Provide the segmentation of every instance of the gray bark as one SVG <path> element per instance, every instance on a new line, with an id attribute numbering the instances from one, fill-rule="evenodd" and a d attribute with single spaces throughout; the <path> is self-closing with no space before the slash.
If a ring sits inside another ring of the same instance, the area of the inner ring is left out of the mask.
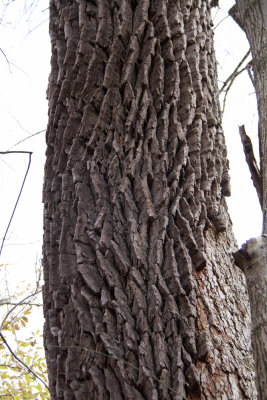
<path id="1" fill-rule="evenodd" d="M 253 67 L 255 87 L 257 98 L 259 117 L 259 132 L 260 154 L 260 162 L 263 185 L 263 210 L 264 222 L 263 233 L 267 235 L 267 2 L 264 0 L 236 0 L 238 15 L 241 27 L 242 27 L 246 34 L 251 47 Z"/>
<path id="2" fill-rule="evenodd" d="M 201 0 L 88 1 L 50 0 L 50 30 L 52 47 L 51 72 L 48 91 L 49 113 L 44 189 L 44 305 L 45 323 L 44 338 L 52 399 L 152 399 L 203 400 L 256 399 L 250 354 L 248 300 L 243 274 L 233 263 L 232 252 L 236 249 L 225 200 L 229 192 L 228 165 L 219 109 L 212 27 L 207 1 Z"/>
<path id="3" fill-rule="evenodd" d="M 259 400 L 267 400 L 267 277 L 266 248 L 267 243 L 266 239 L 267 235 L 267 2 L 264 0 L 236 0 L 236 16 L 239 24 L 246 34 L 251 47 L 255 87 L 258 105 L 259 119 L 260 166 L 262 199 L 263 219 L 263 234 L 261 238 L 249 240 L 235 256 L 237 263 L 244 272 L 246 276 L 250 300 L 252 323 L 252 341 L 256 370 L 256 381 Z"/>
<path id="4" fill-rule="evenodd" d="M 252 323 L 251 329 L 253 349 L 256 369 L 256 379 L 258 395 L 259 400 L 267 400 L 267 288 L 267 266 L 266 262 L 267 258 L 267 239 L 265 235 L 257 239 L 251 239 L 237 252 L 234 255 L 237 265 L 242 269 L 246 276 L 250 300 Z"/>

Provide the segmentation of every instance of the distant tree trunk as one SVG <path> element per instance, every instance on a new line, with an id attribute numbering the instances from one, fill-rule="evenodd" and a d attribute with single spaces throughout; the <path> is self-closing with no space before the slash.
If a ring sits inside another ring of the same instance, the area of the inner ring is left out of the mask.
<path id="1" fill-rule="evenodd" d="M 233 262 L 232 253 L 236 248 L 224 196 L 229 195 L 228 165 L 219 109 L 216 70 L 209 6 L 207 0 L 106 0 L 90 1 L 50 0 L 50 30 L 52 45 L 51 72 L 48 91 L 49 103 L 49 116 L 44 187 L 44 306 L 45 322 L 44 337 L 52 399 L 76 400 L 89 399 L 127 399 L 226 400 L 255 399 L 253 365 L 250 353 L 248 299 L 243 275 Z"/>
<path id="2" fill-rule="evenodd" d="M 267 0 L 236 0 L 236 6 L 233 7 L 237 21 L 246 34 L 251 47 L 253 66 L 254 80 L 254 84 L 257 96 L 259 119 L 260 167 L 262 200 L 263 220 L 263 232 L 262 237 L 255 239 L 250 239 L 235 255 L 236 261 L 246 275 L 251 308 L 252 324 L 252 340 L 256 371 L 256 381 L 259 400 L 267 400 Z"/>

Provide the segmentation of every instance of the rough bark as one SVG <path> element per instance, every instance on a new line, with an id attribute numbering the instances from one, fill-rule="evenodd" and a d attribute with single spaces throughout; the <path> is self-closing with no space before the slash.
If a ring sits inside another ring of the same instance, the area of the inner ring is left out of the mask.
<path id="1" fill-rule="evenodd" d="M 252 364 L 250 354 L 248 300 L 243 274 L 233 263 L 232 254 L 235 246 L 224 196 L 229 195 L 228 165 L 219 109 L 216 69 L 212 37 L 212 27 L 207 0 L 84 1 L 50 0 L 50 30 L 52 46 L 51 72 L 48 91 L 49 113 L 44 189 L 44 313 L 46 319 L 44 337 L 52 399 L 154 399 L 206 399 L 255 399 Z"/>
<path id="2" fill-rule="evenodd" d="M 260 177 L 262 181 L 259 185 L 262 192 L 263 226 L 263 234 L 261 238 L 249 240 L 235 256 L 238 264 L 244 272 L 246 276 L 250 300 L 252 321 L 252 343 L 253 347 L 256 371 L 256 381 L 259 400 L 267 400 L 267 286 L 267 268 L 266 259 L 267 251 L 266 247 L 267 243 L 266 239 L 267 235 L 267 4 L 266 0 L 236 0 L 235 14 L 239 24 L 246 34 L 251 47 L 255 87 L 257 98 L 259 117 L 260 168 Z"/>
<path id="3" fill-rule="evenodd" d="M 258 399 L 263 400 L 267 399 L 267 315 L 267 266 L 266 262 L 267 258 L 267 236 L 263 236 L 256 239 L 250 239 L 238 252 L 234 253 L 234 257 L 238 266 L 242 269 L 246 276 L 249 294 L 251 310 L 252 324 L 251 328 L 253 349 L 256 368 L 256 379 L 258 394 Z"/>

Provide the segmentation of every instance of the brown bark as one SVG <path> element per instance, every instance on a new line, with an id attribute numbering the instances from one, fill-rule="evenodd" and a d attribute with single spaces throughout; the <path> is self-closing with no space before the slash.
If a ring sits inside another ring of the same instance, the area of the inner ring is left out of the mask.
<path id="1" fill-rule="evenodd" d="M 216 69 L 208 2 L 200 0 L 89 1 L 52 0 L 50 4 L 50 30 L 52 45 L 51 73 L 48 91 L 49 103 L 49 117 L 44 189 L 44 311 L 46 320 L 44 334 L 52 399 L 154 399 L 206 399 L 255 399 L 248 330 L 248 301 L 243 275 L 233 263 L 231 254 L 235 246 L 224 197 L 229 194 L 228 164 L 219 111 Z"/>

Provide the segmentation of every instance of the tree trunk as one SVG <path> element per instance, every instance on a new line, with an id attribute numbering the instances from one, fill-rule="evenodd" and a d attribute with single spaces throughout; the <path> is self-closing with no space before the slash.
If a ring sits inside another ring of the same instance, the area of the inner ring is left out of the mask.
<path id="1" fill-rule="evenodd" d="M 253 63 L 254 82 L 257 98 L 259 117 L 259 127 L 260 161 L 261 165 L 260 169 L 262 197 L 263 223 L 263 232 L 262 237 L 255 239 L 250 239 L 235 255 L 236 262 L 245 273 L 247 282 L 250 301 L 252 322 L 252 341 L 256 371 L 256 382 L 258 394 L 258 400 L 267 400 L 267 261 L 267 155 L 267 4 L 266 0 L 236 0 L 236 4 L 235 8 L 239 24 L 246 34 L 251 47 Z"/>
<path id="2" fill-rule="evenodd" d="M 50 0 L 50 30 L 52 45 L 51 72 L 48 91 L 49 113 L 44 189 L 44 312 L 46 320 L 44 336 L 52 400 L 113 399 L 129 399 L 224 400 L 255 399 L 253 365 L 250 353 L 248 299 L 243 274 L 233 263 L 232 253 L 236 248 L 224 196 L 229 195 L 228 165 L 219 109 L 216 67 L 208 2 L 204 0 L 108 0 L 90 1 Z"/>

